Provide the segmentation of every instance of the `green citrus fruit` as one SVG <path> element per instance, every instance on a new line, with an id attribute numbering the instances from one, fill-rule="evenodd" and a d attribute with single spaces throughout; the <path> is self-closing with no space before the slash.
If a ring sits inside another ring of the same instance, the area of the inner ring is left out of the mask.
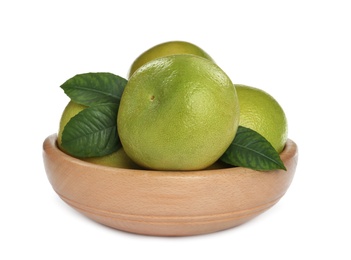
<path id="1" fill-rule="evenodd" d="M 240 106 L 240 125 L 247 127 L 259 133 L 267 139 L 279 154 L 284 149 L 288 134 L 287 120 L 284 111 L 278 102 L 269 94 L 262 90 L 248 86 L 235 84 Z"/>
<path id="2" fill-rule="evenodd" d="M 66 125 L 70 120 L 70 119 L 76 115 L 81 111 L 86 108 L 86 106 L 78 104 L 72 101 L 70 101 L 66 106 L 61 116 L 59 127 L 57 142 L 60 149 L 63 150 L 62 145 L 61 147 L 62 139 L 62 133 Z"/>
<path id="3" fill-rule="evenodd" d="M 88 158 L 83 158 L 84 161 L 90 162 L 96 164 L 107 166 L 120 168 L 137 169 L 141 169 L 141 167 L 134 163 L 127 155 L 122 147 L 117 151 L 105 156 Z"/>
<path id="4" fill-rule="evenodd" d="M 199 47 L 191 43 L 183 41 L 170 41 L 163 43 L 159 44 L 147 50 L 139 56 L 135 60 L 130 68 L 129 77 L 140 67 L 144 64 L 152 60 L 160 57 L 172 55 L 177 54 L 191 54 L 199 56 L 213 61 L 211 57 L 203 50 Z"/>
<path id="5" fill-rule="evenodd" d="M 126 154 L 123 148 L 120 148 L 119 150 L 108 155 L 99 157 L 87 158 L 81 158 L 82 160 L 97 164 L 102 165 L 121 168 L 131 168 L 136 169 L 141 168 L 133 162 Z M 65 108 L 61 117 L 58 134 L 57 144 L 61 150 L 64 150 L 61 145 L 62 141 L 62 133 L 66 124 L 68 123 L 70 119 L 81 111 L 86 108 L 86 106 L 78 104 L 72 101 L 70 101 Z"/>
<path id="6" fill-rule="evenodd" d="M 239 107 L 235 88 L 228 76 L 213 62 L 198 56 L 185 54 L 168 56 L 156 59 L 144 65 L 133 74 L 129 80 L 122 95 L 118 114 L 117 123 L 119 136 L 125 151 L 132 160 L 143 167 L 159 170 L 193 170 L 206 168 L 215 162 L 226 150 L 234 138 L 239 122 Z"/>

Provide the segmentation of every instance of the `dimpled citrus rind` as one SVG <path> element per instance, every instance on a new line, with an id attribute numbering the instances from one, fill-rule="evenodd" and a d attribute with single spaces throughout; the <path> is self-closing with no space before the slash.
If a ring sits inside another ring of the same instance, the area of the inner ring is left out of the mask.
<path id="1" fill-rule="evenodd" d="M 129 77 L 140 67 L 146 63 L 157 58 L 177 54 L 191 54 L 199 56 L 214 61 L 204 50 L 192 43 L 183 41 L 168 41 L 170 42 L 165 42 L 154 46 L 141 54 L 136 58 L 131 67 L 129 73 Z"/>
<path id="2" fill-rule="evenodd" d="M 235 84 L 240 106 L 240 125 L 250 128 L 261 134 L 263 136 L 271 143 L 278 153 L 282 152 L 288 137 L 288 127 L 286 115 L 279 103 L 268 93 L 260 89 L 240 84 Z"/>
<path id="3" fill-rule="evenodd" d="M 214 63 L 206 59 L 192 55 L 173 55 L 153 60 L 137 70 L 129 80 L 121 99 L 117 122 L 119 137 L 126 152 L 131 159 L 143 167 L 159 170 L 196 170 L 206 168 L 215 162 L 226 150 L 234 138 L 239 122 L 239 106 L 235 88 L 228 76 Z"/>

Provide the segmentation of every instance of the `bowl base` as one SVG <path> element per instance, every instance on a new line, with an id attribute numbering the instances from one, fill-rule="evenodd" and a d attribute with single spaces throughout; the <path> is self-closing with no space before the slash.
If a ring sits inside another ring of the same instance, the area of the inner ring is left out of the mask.
<path id="1" fill-rule="evenodd" d="M 48 179 L 56 193 L 69 205 L 89 218 L 104 225 L 120 230 L 138 234 L 160 236 L 185 236 L 205 234 L 227 229 L 243 224 L 265 211 L 277 203 L 286 192 L 292 182 L 296 168 L 298 155 L 297 146 L 291 139 L 287 141 L 285 149 L 280 155 L 287 170 L 278 170 L 262 172 L 240 167 L 194 171 L 158 171 L 116 168 L 94 164 L 77 159 L 66 154 L 56 146 L 57 135 L 51 135 L 44 140 L 43 149 L 44 165 Z"/>
<path id="2" fill-rule="evenodd" d="M 252 219 L 261 214 L 276 204 L 280 199 L 280 198 L 270 203 L 251 209 L 244 210 L 239 212 L 238 211 L 231 213 L 210 215 L 206 216 L 187 216 L 181 217 L 149 216 L 140 216 L 121 214 L 117 214 L 112 212 L 104 211 L 87 207 L 72 201 L 58 194 L 61 199 L 70 206 L 93 221 L 102 224 L 111 228 L 126 232 L 143 235 L 175 237 L 178 236 L 189 236 L 207 234 L 225 230 L 235 227 L 247 222 Z"/>

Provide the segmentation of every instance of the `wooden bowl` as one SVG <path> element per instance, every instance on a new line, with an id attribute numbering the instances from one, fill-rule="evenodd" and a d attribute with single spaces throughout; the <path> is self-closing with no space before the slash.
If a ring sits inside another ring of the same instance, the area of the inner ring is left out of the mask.
<path id="1" fill-rule="evenodd" d="M 88 217 L 102 224 L 116 229 L 139 234 L 163 236 L 185 236 L 209 233 L 231 228 L 246 222 L 270 208 L 279 201 L 286 192 L 292 181 L 296 168 L 298 155 L 297 146 L 292 140 L 288 140 L 281 157 L 288 171 L 277 170 L 266 172 L 261 172 L 241 167 L 196 171 L 161 171 L 126 169 L 103 166 L 90 163 L 72 157 L 59 150 L 56 144 L 57 136 L 53 134 L 45 139 L 43 146 L 43 158 L 47 176 L 55 192 L 68 204 Z"/>

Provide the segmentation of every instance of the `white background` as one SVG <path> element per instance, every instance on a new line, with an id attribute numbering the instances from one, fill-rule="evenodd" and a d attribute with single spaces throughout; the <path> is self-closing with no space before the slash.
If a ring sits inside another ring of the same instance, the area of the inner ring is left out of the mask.
<path id="1" fill-rule="evenodd" d="M 275 259 L 351 259 L 350 239 L 351 227 L 350 200 L 351 196 L 350 139 L 350 96 L 348 91 L 351 87 L 351 10 L 348 1 L 335 0 L 331 1 L 189 1 L 132 1 L 42 1 L 0 1 L 0 69 L 1 105 L 0 149 L 1 153 L 0 204 L 0 259 Z M 153 45 L 170 40 L 185 40 L 196 44 L 206 50 L 230 77 L 234 83 L 241 83 L 261 88 L 275 97 L 284 109 L 289 121 L 289 137 L 299 145 L 299 160 L 295 178 L 286 195 L 270 210 L 242 226 L 208 235 L 179 238 L 149 237 L 125 233 L 99 225 L 77 213 L 57 197 L 47 180 L 42 161 L 42 143 L 47 136 L 57 131 L 60 116 L 68 100 L 59 86 L 75 74 L 89 72 L 110 72 L 125 77 L 133 60 L 142 52 Z"/>

